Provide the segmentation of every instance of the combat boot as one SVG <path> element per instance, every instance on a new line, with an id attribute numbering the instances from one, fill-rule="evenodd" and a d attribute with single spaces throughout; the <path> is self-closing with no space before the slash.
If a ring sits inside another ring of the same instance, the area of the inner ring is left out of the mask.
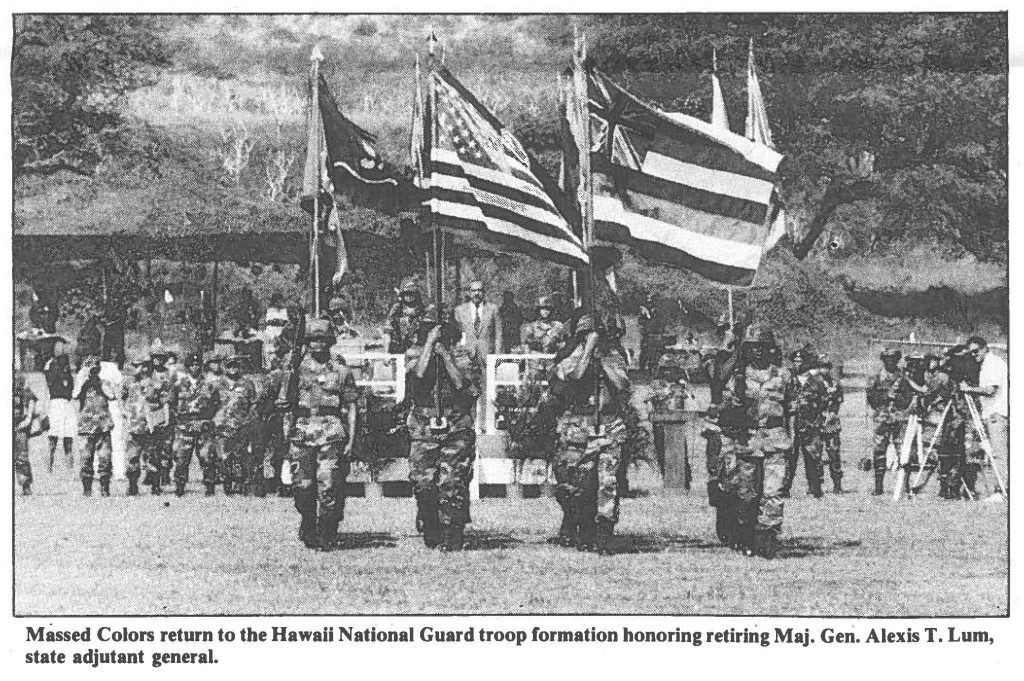
<path id="1" fill-rule="evenodd" d="M 754 530 L 753 535 L 753 553 L 758 556 L 768 559 L 774 558 L 777 552 L 778 546 L 777 532 L 773 529 L 763 529 L 759 528 Z"/>
<path id="2" fill-rule="evenodd" d="M 319 546 L 319 538 L 317 530 L 317 525 L 315 516 L 311 513 L 303 513 L 300 517 L 299 538 L 306 548 L 315 549 Z"/>
<path id="3" fill-rule="evenodd" d="M 718 505 L 716 509 L 715 526 L 716 534 L 719 540 L 723 545 L 728 546 L 732 545 L 735 532 L 735 512 L 733 503 L 727 498 L 724 497 L 719 499 Z"/>
<path id="4" fill-rule="evenodd" d="M 717 480 L 709 480 L 707 484 L 707 493 L 709 505 L 714 508 L 718 508 L 722 501 L 723 490 Z"/>
<path id="5" fill-rule="evenodd" d="M 844 494 L 841 479 L 833 480 L 833 490 L 835 494 Z"/>
<path id="6" fill-rule="evenodd" d="M 110 497 L 110 479 L 100 479 L 100 491 L 101 497 Z"/>
<path id="7" fill-rule="evenodd" d="M 32 492 L 31 483 L 29 482 L 23 482 L 22 485 L 22 496 L 31 496 Z"/>
<path id="8" fill-rule="evenodd" d="M 92 479 L 82 479 L 83 491 L 83 495 L 87 497 L 92 497 Z"/>
<path id="9" fill-rule="evenodd" d="M 580 551 L 593 551 L 596 543 L 597 525 L 595 517 L 588 515 L 579 519 L 579 530 L 576 541 L 576 548 Z"/>
<path id="10" fill-rule="evenodd" d="M 421 527 L 425 546 L 432 549 L 441 545 L 443 540 L 441 527 L 438 512 L 438 501 L 436 489 L 424 489 L 417 494 L 417 525 Z"/>
<path id="11" fill-rule="evenodd" d="M 323 552 L 332 551 L 338 547 L 338 529 L 339 521 L 320 519 L 318 523 L 318 543 L 317 550 Z"/>
<path id="12" fill-rule="evenodd" d="M 569 547 L 574 545 L 577 539 L 578 529 L 578 521 L 575 510 L 572 505 L 567 503 L 561 506 L 563 514 L 560 526 L 556 536 L 548 540 L 550 543 L 565 547 Z"/>
<path id="13" fill-rule="evenodd" d="M 875 472 L 875 485 L 873 493 L 875 495 L 884 495 L 884 472 Z"/>
<path id="14" fill-rule="evenodd" d="M 597 525 L 595 546 L 596 552 L 600 555 L 611 555 L 635 552 L 635 546 L 626 538 L 614 535 L 614 525 L 612 521 L 606 518 L 597 518 Z"/>
<path id="15" fill-rule="evenodd" d="M 443 525 L 441 530 L 442 540 L 439 549 L 444 552 L 455 552 L 464 550 L 464 527 L 461 523 L 455 522 L 455 523 Z"/>
<path id="16" fill-rule="evenodd" d="M 128 480 L 127 496 L 137 496 L 139 493 L 138 480 L 137 476 L 132 476 Z"/>

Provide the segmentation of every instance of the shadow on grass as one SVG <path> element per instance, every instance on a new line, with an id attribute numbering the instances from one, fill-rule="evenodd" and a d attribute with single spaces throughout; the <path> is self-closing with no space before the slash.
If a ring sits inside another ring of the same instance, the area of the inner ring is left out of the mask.
<path id="1" fill-rule="evenodd" d="M 863 544 L 860 540 L 851 540 L 829 541 L 819 537 L 793 537 L 780 539 L 776 559 L 801 558 L 811 556 L 822 556 L 831 554 L 841 550 L 859 547 Z"/>
<path id="2" fill-rule="evenodd" d="M 667 551 L 692 550 L 715 550 L 724 548 L 720 543 L 707 537 L 695 537 L 684 535 L 662 534 L 630 534 L 618 535 L 624 543 L 631 546 L 635 553 L 659 553 Z"/>
<path id="3" fill-rule="evenodd" d="M 466 545 L 465 549 L 470 551 L 479 550 L 490 550 L 515 548 L 523 545 L 524 541 L 513 534 L 509 532 L 470 531 L 466 533 L 465 539 Z"/>
<path id="4" fill-rule="evenodd" d="M 338 547 L 341 550 L 348 550 L 382 548 L 392 548 L 397 546 L 397 540 L 395 536 L 388 532 L 367 532 L 349 533 L 339 532 Z"/>

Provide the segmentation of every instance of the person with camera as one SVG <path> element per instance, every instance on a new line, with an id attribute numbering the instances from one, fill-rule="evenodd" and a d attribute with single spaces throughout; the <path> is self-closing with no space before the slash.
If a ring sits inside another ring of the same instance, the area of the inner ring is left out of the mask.
<path id="1" fill-rule="evenodd" d="M 174 387 L 174 402 L 176 409 L 175 433 L 173 449 L 175 461 L 174 476 L 176 496 L 183 497 L 189 476 L 189 470 L 193 456 L 197 457 L 201 466 L 206 495 L 213 496 L 217 477 L 217 455 L 215 443 L 213 418 L 217 414 L 221 399 L 215 383 L 206 380 L 203 371 L 201 353 L 193 352 L 186 356 L 185 369 L 177 378 Z"/>
<path id="2" fill-rule="evenodd" d="M 110 403 L 115 397 L 100 376 L 100 365 L 98 357 L 92 356 L 86 359 L 84 366 L 86 376 L 74 394 L 79 403 L 78 432 L 83 441 L 83 451 L 80 472 L 84 496 L 92 496 L 94 473 L 94 462 L 99 479 L 101 495 L 105 497 L 110 496 L 110 481 L 112 474 L 112 448 L 111 435 L 114 425 L 110 410 Z"/>
<path id="3" fill-rule="evenodd" d="M 783 486 L 786 469 L 786 454 L 793 446 L 787 427 L 791 418 L 793 378 L 789 370 L 782 367 L 780 351 L 773 332 L 758 325 L 750 325 L 743 335 L 740 360 L 726 383 L 719 412 L 719 424 L 722 439 L 720 483 L 723 489 L 719 511 L 725 510 L 726 533 L 734 547 L 749 556 L 757 555 L 769 559 L 776 555 L 784 513 Z"/>
<path id="4" fill-rule="evenodd" d="M 884 366 L 869 379 L 866 390 L 866 400 L 871 410 L 874 424 L 872 460 L 875 482 L 873 495 L 884 495 L 884 477 L 888 466 L 887 453 L 890 446 L 897 449 L 901 446 L 910 410 L 913 394 L 901 365 L 902 353 L 897 347 L 886 347 L 879 356 Z"/>
<path id="5" fill-rule="evenodd" d="M 794 375 L 792 388 L 793 398 L 793 423 L 794 445 L 786 454 L 786 469 L 781 496 L 789 498 L 799 459 L 803 458 L 809 493 L 816 498 L 821 498 L 824 473 L 822 428 L 828 387 L 821 374 L 818 357 L 808 345 L 792 352 L 789 357 Z"/>
<path id="6" fill-rule="evenodd" d="M 358 391 L 354 375 L 347 365 L 332 357 L 330 349 L 336 340 L 328 320 L 316 319 L 309 323 L 304 338 L 305 348 L 299 362 L 296 377 L 290 367 L 283 373 L 276 406 L 278 411 L 291 414 L 290 453 L 293 504 L 300 515 L 299 538 L 307 548 L 330 552 L 338 546 L 338 527 L 344 516 L 344 486 L 350 466 L 356 424 Z"/>
<path id="7" fill-rule="evenodd" d="M 964 380 L 960 386 L 962 391 L 977 398 L 980 408 L 980 416 L 990 442 L 994 466 L 999 466 L 1003 474 L 1004 485 L 1008 488 L 1008 433 L 1009 425 L 1008 398 L 1008 367 L 1004 360 L 990 351 L 987 341 L 982 336 L 973 336 L 967 340 L 967 352 L 978 365 L 978 376 L 975 386 Z"/>
<path id="8" fill-rule="evenodd" d="M 464 547 L 464 529 L 469 520 L 469 484 L 472 479 L 476 444 L 473 410 L 480 393 L 480 366 L 469 349 L 459 343 L 460 329 L 432 304 L 424 310 L 414 344 L 406 352 L 407 396 L 410 406 L 406 422 L 410 443 L 409 457 L 410 475 L 417 504 L 417 525 L 422 531 L 425 546 L 446 551 L 461 551 Z"/>
<path id="9" fill-rule="evenodd" d="M 614 527 L 618 519 L 622 449 L 628 435 L 623 417 L 630 395 L 630 385 L 624 360 L 617 348 L 617 341 L 602 327 L 595 325 L 593 315 L 583 314 L 576 320 L 572 340 L 555 358 L 550 384 L 551 391 L 559 403 L 561 412 L 557 425 L 558 440 L 553 468 L 557 482 L 556 497 L 564 515 L 555 541 L 566 546 L 575 545 L 577 549 L 609 554 L 631 550 L 628 544 L 614 537 Z"/>

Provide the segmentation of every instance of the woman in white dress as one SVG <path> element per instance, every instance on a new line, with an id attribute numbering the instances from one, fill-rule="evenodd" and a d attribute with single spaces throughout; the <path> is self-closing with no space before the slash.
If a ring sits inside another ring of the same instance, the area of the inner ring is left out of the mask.
<path id="1" fill-rule="evenodd" d="M 49 452 L 48 469 L 52 474 L 58 445 L 62 443 L 66 463 L 69 469 L 74 469 L 73 443 L 77 433 L 77 423 L 76 412 L 71 400 L 74 380 L 66 347 L 62 342 L 55 345 L 55 355 L 45 363 L 43 370 L 48 390 L 49 398 L 48 416 L 49 426 L 48 436 L 49 442 Z"/>

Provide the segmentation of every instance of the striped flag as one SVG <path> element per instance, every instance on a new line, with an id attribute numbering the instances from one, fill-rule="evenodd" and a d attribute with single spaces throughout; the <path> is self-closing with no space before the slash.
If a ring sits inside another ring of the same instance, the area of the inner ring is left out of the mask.
<path id="1" fill-rule="evenodd" d="M 736 285 L 749 285 L 759 265 L 768 233 L 777 211 L 777 169 L 782 156 L 769 148 L 690 116 L 665 113 L 645 103 L 594 70 L 588 77 L 590 115 L 605 132 L 594 137 L 591 158 L 593 181 L 595 233 L 599 242 L 624 244 L 651 261 L 689 269 L 717 282 Z M 628 147 L 636 158 L 620 151 Z"/>
<path id="2" fill-rule="evenodd" d="M 421 186 L 426 191 L 432 224 L 442 227 L 462 242 L 503 251 L 513 251 L 570 266 L 581 266 L 589 260 L 581 241 L 555 203 L 561 201 L 557 187 L 524 149 L 518 139 L 442 65 L 435 62 L 429 72 L 430 92 L 423 106 L 423 129 L 430 131 L 428 140 L 413 135 L 414 144 L 429 148 L 422 155 L 426 161 Z"/>
<path id="3" fill-rule="evenodd" d="M 748 108 L 745 129 L 745 137 L 775 150 L 775 147 L 755 63 L 753 48 L 753 39 L 749 41 L 747 78 Z M 774 221 L 765 245 L 766 250 L 774 246 L 786 232 L 786 217 L 784 209 L 780 209 Z"/>

